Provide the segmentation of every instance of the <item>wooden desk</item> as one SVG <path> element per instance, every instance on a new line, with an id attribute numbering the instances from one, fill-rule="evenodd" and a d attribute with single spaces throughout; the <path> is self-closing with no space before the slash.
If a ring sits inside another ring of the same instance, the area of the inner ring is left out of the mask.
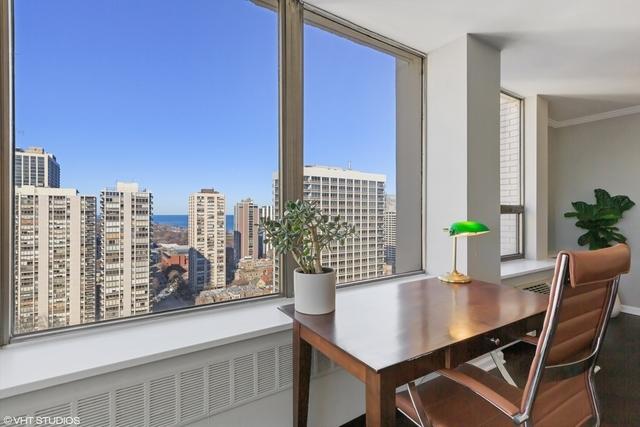
<path id="1" fill-rule="evenodd" d="M 540 327 L 547 304 L 547 297 L 509 287 L 476 281 L 463 285 L 445 284 L 436 279 L 426 279 L 406 283 L 373 285 L 365 290 L 349 290 L 340 294 L 336 300 L 336 312 L 325 315 L 306 315 L 295 312 L 293 303 L 279 308 L 293 319 L 293 425 L 300 427 L 306 426 L 307 420 L 312 346 L 366 384 L 366 418 L 368 427 L 395 426 L 395 391 L 397 387 L 441 368 L 451 368 L 503 345 L 530 331 Z"/>

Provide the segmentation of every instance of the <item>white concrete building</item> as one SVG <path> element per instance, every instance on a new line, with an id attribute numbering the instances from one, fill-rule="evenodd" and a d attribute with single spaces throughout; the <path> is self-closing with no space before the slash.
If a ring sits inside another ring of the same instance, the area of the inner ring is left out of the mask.
<path id="1" fill-rule="evenodd" d="M 318 202 L 322 210 L 331 216 L 340 215 L 342 219 L 357 227 L 358 235 L 347 240 L 344 245 L 338 245 L 331 251 L 323 252 L 323 264 L 336 269 L 338 283 L 350 282 L 375 278 L 383 275 L 384 259 L 384 215 L 386 175 L 370 173 L 334 167 L 316 166 L 305 166 L 304 171 L 304 199 Z"/>
<path id="2" fill-rule="evenodd" d="M 29 186 L 15 188 L 15 261 L 14 274 L 15 328 L 17 333 L 24 333 L 51 328 L 95 322 L 96 305 L 96 198 L 92 196 L 82 196 L 74 189 L 66 189 Z"/>
<path id="3" fill-rule="evenodd" d="M 342 245 L 338 245 L 330 251 L 323 253 L 323 265 L 336 269 L 338 283 L 344 283 L 375 278 L 384 275 L 384 219 L 386 175 L 370 173 L 335 167 L 317 166 L 304 166 L 304 199 L 317 202 L 323 211 L 332 216 L 340 215 L 341 219 L 356 226 L 358 233 L 356 237 L 350 238 Z M 274 175 L 274 206 L 278 206 L 279 188 L 276 175 Z M 279 270 L 276 261 L 275 275 L 277 284 Z"/>
<path id="4" fill-rule="evenodd" d="M 30 147 L 25 149 L 15 148 L 14 168 L 15 186 L 18 187 L 25 185 L 29 185 L 39 187 L 60 187 L 60 167 L 55 156 L 38 147 Z"/>
<path id="5" fill-rule="evenodd" d="M 384 252 L 385 264 L 390 267 L 392 273 L 395 272 L 397 241 L 397 224 L 396 201 L 396 195 L 386 195 L 385 198 L 384 221 Z"/>
<path id="6" fill-rule="evenodd" d="M 521 192 L 522 186 L 521 180 L 522 176 L 521 171 L 521 103 L 519 99 L 501 93 L 500 99 L 500 205 L 519 205 L 523 204 Z M 501 255 L 505 256 L 517 254 L 521 251 L 519 230 L 521 220 L 517 214 L 502 214 L 500 222 L 500 239 Z"/>
<path id="7" fill-rule="evenodd" d="M 263 258 L 272 257 L 273 247 L 271 243 L 265 243 L 266 236 L 262 227 L 259 227 L 259 258 Z M 274 211 L 274 207 L 270 205 L 264 205 L 259 207 L 259 218 L 260 222 L 267 220 L 272 220 L 275 218 Z"/>
<path id="8" fill-rule="evenodd" d="M 199 192 L 189 195 L 188 230 L 188 243 L 190 247 L 189 256 L 189 284 L 193 292 L 199 292 L 205 289 L 226 287 L 226 253 L 225 249 L 226 203 L 224 194 L 212 189 L 203 189 Z"/>
<path id="9" fill-rule="evenodd" d="M 138 184 L 118 182 L 116 188 L 102 190 L 100 197 L 101 214 L 100 223 L 101 234 L 100 259 L 102 270 L 100 300 L 101 319 L 111 319 L 143 314 L 151 311 L 149 290 L 150 284 L 150 247 L 152 204 L 152 194 L 145 190 L 140 190 Z"/>

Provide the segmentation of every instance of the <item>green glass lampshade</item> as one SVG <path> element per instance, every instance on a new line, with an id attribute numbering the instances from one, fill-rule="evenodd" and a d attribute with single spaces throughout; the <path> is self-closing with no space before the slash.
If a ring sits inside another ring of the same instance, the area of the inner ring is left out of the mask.
<path id="1" fill-rule="evenodd" d="M 488 233 L 490 230 L 486 225 L 479 222 L 473 221 L 460 221 L 452 224 L 449 228 L 449 236 L 473 236 Z"/>

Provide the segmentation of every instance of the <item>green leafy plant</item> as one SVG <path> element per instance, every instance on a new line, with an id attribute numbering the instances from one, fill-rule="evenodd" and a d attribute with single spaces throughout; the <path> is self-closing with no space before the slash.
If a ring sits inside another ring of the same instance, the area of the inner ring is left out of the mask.
<path id="1" fill-rule="evenodd" d="M 345 239 L 357 235 L 355 227 L 341 220 L 340 216 L 330 217 L 322 213 L 316 203 L 298 200 L 288 202 L 280 219 L 276 220 L 266 220 L 262 222 L 266 236 L 266 242 L 272 244 L 274 249 L 277 254 L 291 253 L 304 274 L 319 274 L 324 272 L 321 262 L 321 254 L 323 250 L 330 250 L 332 244 L 339 242 L 343 243 Z"/>
<path id="2" fill-rule="evenodd" d="M 632 208 L 635 204 L 628 196 L 620 195 L 612 196 L 606 191 L 602 189 L 594 190 L 596 200 L 596 204 L 591 204 L 581 201 L 571 203 L 575 211 L 565 213 L 564 216 L 568 218 L 577 218 L 576 226 L 587 230 L 587 232 L 581 235 L 578 239 L 578 244 L 582 246 L 588 245 L 590 250 L 610 247 L 612 242 L 618 242 L 623 243 L 627 241 L 626 237 L 619 232 L 619 228 L 615 226 L 622 217 L 624 212 Z"/>

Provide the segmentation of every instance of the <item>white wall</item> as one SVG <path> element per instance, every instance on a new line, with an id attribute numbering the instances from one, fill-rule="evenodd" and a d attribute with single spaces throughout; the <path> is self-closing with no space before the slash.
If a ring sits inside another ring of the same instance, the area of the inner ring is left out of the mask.
<path id="1" fill-rule="evenodd" d="M 78 416 L 82 426 L 92 427 L 99 425 L 134 425 L 176 427 L 192 426 L 285 427 L 292 425 L 291 350 L 291 331 L 285 331 L 210 349 L 195 352 L 50 387 L 0 400 L 0 416 Z M 321 364 L 316 358 L 310 393 L 309 427 L 320 427 L 341 425 L 365 413 L 364 399 L 365 395 L 364 385 L 345 371 L 331 366 L 326 361 Z M 212 366 L 229 360 L 233 368 L 228 382 L 226 376 L 213 373 Z M 256 353 L 252 370 L 235 368 L 235 362 Z M 249 396 L 234 404 L 235 392 L 241 388 L 246 392 L 246 379 L 254 387 Z M 266 364 L 259 354 L 274 348 L 278 355 L 274 365 Z M 260 393 L 260 370 L 266 373 L 261 377 L 268 382 L 277 381 L 275 388 Z M 227 390 L 230 394 L 227 403 L 215 409 L 212 401 L 221 402 L 219 396 L 224 396 Z M 287 347 L 287 357 L 280 358 L 280 349 Z"/>
<path id="2" fill-rule="evenodd" d="M 578 249 L 577 238 L 583 231 L 574 225 L 575 219 L 563 218 L 563 213 L 571 210 L 571 202 L 580 200 L 595 203 L 593 189 L 602 187 L 613 195 L 622 194 L 627 195 L 639 205 L 626 212 L 619 226 L 621 231 L 627 238 L 632 250 L 632 272 L 622 278 L 620 292 L 623 305 L 640 307 L 640 273 L 637 273 L 640 259 L 640 115 L 638 114 L 549 130 L 549 249 L 553 253 L 566 248 Z"/>
<path id="3" fill-rule="evenodd" d="M 525 98 L 525 123 L 524 160 L 524 195 L 525 199 L 524 230 L 524 252 L 527 259 L 541 260 L 548 258 L 548 200 L 549 182 L 548 159 L 549 155 L 548 128 L 548 101 L 538 95 Z"/>
<path id="4" fill-rule="evenodd" d="M 480 221 L 488 225 L 493 232 L 476 238 L 459 239 L 458 268 L 475 278 L 491 282 L 500 282 L 499 203 L 499 119 L 500 85 L 500 52 L 468 35 L 430 53 L 427 59 L 427 218 L 427 272 L 434 274 L 441 274 L 451 269 L 451 240 L 442 229 L 457 221 L 468 219 Z"/>

